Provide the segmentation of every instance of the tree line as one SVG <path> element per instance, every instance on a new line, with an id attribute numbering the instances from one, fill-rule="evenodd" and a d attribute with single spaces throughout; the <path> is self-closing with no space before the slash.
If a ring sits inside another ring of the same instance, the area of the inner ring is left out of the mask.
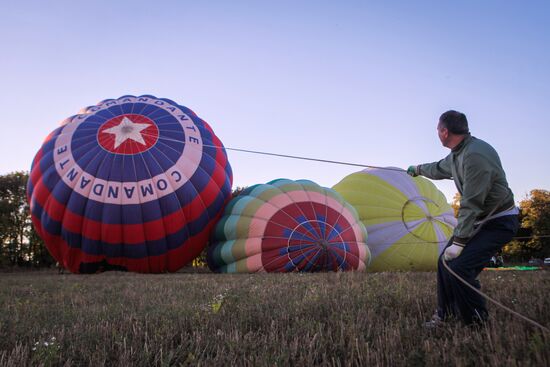
<path id="1" fill-rule="evenodd" d="M 29 204 L 26 197 L 27 184 L 29 177 L 28 172 L 16 172 L 0 176 L 0 266 L 39 267 L 49 267 L 55 264 L 55 260 L 50 255 L 43 242 L 36 232 L 31 221 Z"/>
<path id="2" fill-rule="evenodd" d="M 0 267 L 16 266 L 21 267 L 50 267 L 55 264 L 55 260 L 50 255 L 43 242 L 36 232 L 31 221 L 29 204 L 26 196 L 27 184 L 29 177 L 28 172 L 14 172 L 0 176 Z M 503 254 L 508 260 L 521 262 L 533 258 L 541 258 L 550 257 L 550 190 L 534 189 L 519 203 L 521 227 L 516 239 L 504 247 Z M 457 194 L 454 198 L 452 204 L 456 214 L 461 196 Z M 237 195 L 244 189 L 238 187 L 233 191 L 233 196 Z M 204 255 L 198 260 L 204 260 Z"/>

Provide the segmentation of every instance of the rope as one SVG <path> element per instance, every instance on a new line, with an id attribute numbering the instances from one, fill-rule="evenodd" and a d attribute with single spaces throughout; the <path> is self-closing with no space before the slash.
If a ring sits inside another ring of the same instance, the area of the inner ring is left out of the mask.
<path id="1" fill-rule="evenodd" d="M 204 147 L 220 148 L 222 149 L 241 152 L 279 157 L 295 159 L 335 164 L 360 167 L 379 169 L 395 171 L 406 172 L 406 170 L 400 168 L 384 167 L 368 165 L 363 164 L 340 161 L 329 160 L 290 155 L 268 152 L 257 151 L 253 150 L 249 150 L 236 148 L 222 147 L 220 146 L 203 144 Z"/>
<path id="2" fill-rule="evenodd" d="M 442 263 L 447 270 L 461 282 L 477 293 L 481 296 L 499 307 L 500 307 L 515 316 L 518 317 L 534 326 L 535 326 L 547 333 L 550 333 L 550 329 L 549 329 L 537 322 L 517 312 L 497 301 L 490 297 L 473 286 L 461 277 L 450 268 L 447 263 L 445 259 L 443 259 Z"/>
<path id="3" fill-rule="evenodd" d="M 513 237 L 513 239 L 523 239 L 540 238 L 550 238 L 550 235 L 534 235 L 532 236 L 527 236 L 517 237 Z"/>

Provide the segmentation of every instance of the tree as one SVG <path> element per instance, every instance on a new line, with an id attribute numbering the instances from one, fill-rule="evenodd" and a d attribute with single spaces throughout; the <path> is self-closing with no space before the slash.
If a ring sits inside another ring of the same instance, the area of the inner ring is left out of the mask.
<path id="1" fill-rule="evenodd" d="M 23 172 L 16 172 L 0 177 L 0 229 L 2 244 L 2 255 L 13 265 L 18 264 L 22 264 L 28 256 L 28 250 L 24 245 L 28 231 L 29 222 L 28 213 L 28 206 L 26 200 L 26 184 L 29 176 Z"/>
<path id="2" fill-rule="evenodd" d="M 532 238 L 528 240 L 525 246 L 529 248 L 531 253 L 530 255 L 534 257 L 550 257 L 550 238 L 545 236 L 550 235 L 550 191 L 539 189 L 531 190 L 530 195 L 520 202 L 520 207 L 523 217 L 520 225 L 524 228 L 530 229 Z"/>
<path id="3" fill-rule="evenodd" d="M 43 243 L 34 230 L 31 222 L 30 211 L 26 196 L 26 188 L 29 176 L 27 172 L 16 172 L 0 176 L 0 264 L 8 265 L 32 265 L 39 266 L 52 264 L 53 260 L 47 251 Z"/>
<path id="4" fill-rule="evenodd" d="M 248 186 L 242 186 L 244 187 L 237 186 L 232 192 L 232 198 L 234 198 L 240 195 L 247 187 Z"/>
<path id="5" fill-rule="evenodd" d="M 461 197 L 460 193 L 456 192 L 451 203 L 451 207 L 453 208 L 455 218 L 458 218 L 458 211 L 460 207 L 460 203 Z"/>
<path id="6" fill-rule="evenodd" d="M 531 191 L 529 195 L 519 203 L 520 211 L 519 219 L 520 221 L 520 228 L 515 240 L 504 247 L 504 253 L 513 258 L 523 261 L 532 258 L 541 258 L 550 256 L 550 238 L 546 237 L 550 234 L 550 191 L 540 189 L 536 189 Z"/>

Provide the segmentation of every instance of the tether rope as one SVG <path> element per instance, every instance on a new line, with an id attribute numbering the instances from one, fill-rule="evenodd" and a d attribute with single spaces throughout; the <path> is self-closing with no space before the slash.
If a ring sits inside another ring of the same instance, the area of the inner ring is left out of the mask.
<path id="1" fill-rule="evenodd" d="M 476 288 L 461 277 L 449 267 L 446 260 L 443 257 L 442 262 L 445 268 L 455 277 L 461 282 L 477 293 L 484 298 L 501 308 L 529 323 L 539 328 L 545 332 L 550 334 L 550 329 L 531 319 L 517 312 L 490 297 Z"/>
<path id="2" fill-rule="evenodd" d="M 217 148 L 221 148 L 227 150 L 255 154 L 272 156 L 286 158 L 319 162 L 352 166 L 378 169 L 389 170 L 393 171 L 406 172 L 406 170 L 400 168 L 386 167 L 381 167 L 377 166 L 354 163 L 347 162 L 322 159 L 283 154 L 243 149 L 235 148 L 224 147 L 212 145 L 203 144 L 203 146 Z"/>

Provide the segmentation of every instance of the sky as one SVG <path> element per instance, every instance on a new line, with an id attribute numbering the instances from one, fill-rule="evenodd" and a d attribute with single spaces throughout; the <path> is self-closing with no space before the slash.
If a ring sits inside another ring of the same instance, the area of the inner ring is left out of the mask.
<path id="1" fill-rule="evenodd" d="M 472 134 L 490 143 L 498 152 L 517 200 L 524 199 L 531 189 L 550 189 L 550 118 L 546 108 L 550 100 L 550 1 L 478 1 L 224 1 L 14 1 L 0 0 L 0 125 L 0 174 L 28 169 L 44 138 L 65 118 L 104 99 L 128 95 L 150 94 L 171 99 L 193 110 L 210 125 L 226 147 L 371 165 L 400 167 L 436 161 L 449 154 L 437 138 L 436 127 L 439 115 L 450 108 L 466 113 Z M 235 187 L 264 183 L 276 178 L 309 179 L 329 188 L 360 167 L 294 160 L 228 151 Z M 457 190 L 452 181 L 433 181 L 450 201 Z"/>

